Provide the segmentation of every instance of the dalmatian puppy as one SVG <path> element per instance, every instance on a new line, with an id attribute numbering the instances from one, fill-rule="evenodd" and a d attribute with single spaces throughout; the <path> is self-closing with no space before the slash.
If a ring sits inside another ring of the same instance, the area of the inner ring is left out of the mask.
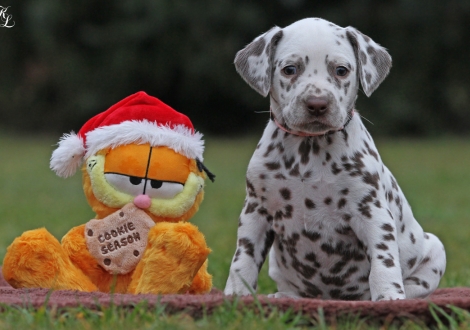
<path id="1" fill-rule="evenodd" d="M 385 49 L 353 27 L 342 28 L 320 18 L 306 18 L 284 28 L 275 27 L 258 37 L 236 55 L 235 64 L 237 71 L 250 86 L 263 96 L 270 96 L 271 118 L 248 166 L 246 185 L 247 196 L 239 221 L 237 244 L 224 294 L 246 295 L 256 289 L 258 274 L 269 251 L 269 275 L 277 284 L 278 291 L 272 297 L 319 297 L 325 299 L 358 300 L 388 300 L 426 297 L 436 289 L 445 270 L 446 258 L 443 245 L 434 234 L 425 233 L 413 216 L 411 208 L 392 174 L 383 164 L 373 141 L 354 107 L 360 84 L 366 96 L 370 96 L 387 75 L 391 66 L 391 58 Z"/>

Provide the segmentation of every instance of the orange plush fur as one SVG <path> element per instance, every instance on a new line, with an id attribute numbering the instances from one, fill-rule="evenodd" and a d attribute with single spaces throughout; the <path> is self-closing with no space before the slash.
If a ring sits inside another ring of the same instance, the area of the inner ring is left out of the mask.
<path id="1" fill-rule="evenodd" d="M 197 227 L 187 222 L 194 215 L 203 199 L 203 191 L 201 187 L 190 206 L 183 210 L 175 207 L 174 216 L 168 214 L 164 216 L 152 213 L 150 209 L 144 210 L 155 223 L 148 233 L 147 247 L 135 269 L 128 273 L 121 275 L 111 274 L 101 267 L 88 250 L 85 237 L 85 224 L 72 228 L 62 239 L 61 243 L 43 228 L 25 232 L 8 247 L 3 266 L 3 276 L 14 288 L 30 288 L 37 287 L 86 291 L 95 291 L 123 293 L 153 293 L 157 294 L 176 293 L 204 293 L 210 291 L 212 284 L 212 277 L 207 271 L 207 257 L 210 251 Z M 96 154 L 105 157 L 104 171 L 173 182 L 185 182 L 191 172 L 205 180 L 205 173 L 199 170 L 195 160 L 187 158 L 166 147 L 152 147 L 147 144 L 131 144 L 102 150 Z M 96 214 L 96 219 L 102 219 L 117 211 L 125 205 L 111 207 L 95 196 L 91 177 L 84 163 L 83 169 L 83 186 L 88 202 Z M 151 147 L 153 156 L 149 159 L 148 152 Z M 110 189 L 109 195 L 113 196 L 114 190 Z"/>

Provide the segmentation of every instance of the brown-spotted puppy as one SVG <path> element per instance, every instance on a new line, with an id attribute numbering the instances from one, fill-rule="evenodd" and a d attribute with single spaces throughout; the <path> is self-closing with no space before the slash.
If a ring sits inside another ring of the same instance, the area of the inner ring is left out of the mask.
<path id="1" fill-rule="evenodd" d="M 320 297 L 326 299 L 365 300 L 382 300 L 426 297 L 436 289 L 445 270 L 446 262 L 444 247 L 437 237 L 424 231 L 414 218 L 410 207 L 392 174 L 383 164 L 372 139 L 354 108 L 359 86 L 368 97 L 385 78 L 391 66 L 391 58 L 385 49 L 352 27 L 343 28 L 318 18 L 307 18 L 284 28 L 275 27 L 258 37 L 238 53 L 235 59 L 236 69 L 248 84 L 263 96 L 270 96 L 271 118 L 249 164 L 247 175 L 247 196 L 239 221 L 237 248 L 232 263 L 224 294 L 245 295 L 256 289 L 258 274 L 269 251 L 269 274 L 277 283 L 278 291 L 273 297 Z"/>

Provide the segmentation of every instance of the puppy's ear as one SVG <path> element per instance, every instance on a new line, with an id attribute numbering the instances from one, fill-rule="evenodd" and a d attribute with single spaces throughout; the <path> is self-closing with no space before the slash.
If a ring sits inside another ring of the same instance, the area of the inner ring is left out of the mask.
<path id="1" fill-rule="evenodd" d="M 254 39 L 251 43 L 237 53 L 234 62 L 237 71 L 248 84 L 259 93 L 264 96 L 268 95 L 271 85 L 273 60 L 276 46 L 283 35 L 282 29 L 278 27 L 273 27 L 270 30 Z"/>
<path id="2" fill-rule="evenodd" d="M 384 47 L 382 47 L 367 36 L 363 34 L 353 27 L 346 27 L 346 34 L 354 50 L 358 65 L 359 75 L 360 80 L 364 93 L 369 97 L 386 77 L 388 74 L 392 65 L 392 61 L 391 57 Z"/>

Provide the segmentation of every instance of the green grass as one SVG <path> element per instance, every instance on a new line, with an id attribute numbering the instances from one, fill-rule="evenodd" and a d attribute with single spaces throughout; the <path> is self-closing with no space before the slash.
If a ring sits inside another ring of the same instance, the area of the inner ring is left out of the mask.
<path id="1" fill-rule="evenodd" d="M 384 161 L 394 174 L 413 209 L 415 216 L 426 231 L 432 232 L 441 238 L 446 248 L 449 263 L 440 287 L 470 286 L 470 264 L 466 262 L 470 253 L 469 237 L 470 207 L 470 139 L 442 139 L 438 140 L 384 140 L 377 143 L 379 150 Z M 58 178 L 49 168 L 49 158 L 59 137 L 0 135 L 0 258 L 3 259 L 7 246 L 24 231 L 44 226 L 59 239 L 72 227 L 94 218 L 82 192 L 80 173 L 69 179 Z M 223 290 L 235 248 L 238 219 L 245 195 L 245 173 L 248 162 L 257 143 L 257 138 L 226 139 L 206 137 L 205 165 L 218 176 L 214 184 L 207 180 L 205 199 L 193 220 L 199 227 L 213 251 L 209 258 L 209 271 L 214 277 L 214 286 Z M 65 312 L 42 310 L 36 311 L 6 307 L 6 312 L 0 314 L 0 328 L 14 328 L 17 321 L 27 326 L 34 324 L 39 328 L 71 328 L 106 328 L 120 329 L 137 321 L 142 330 L 163 324 L 167 329 L 218 328 L 282 328 L 313 324 L 322 328 L 322 318 L 308 318 L 282 313 L 269 314 L 262 318 L 252 311 L 237 312 L 232 306 L 223 306 L 211 315 L 195 321 L 185 314 L 170 316 L 160 311 L 148 311 L 144 308 L 135 308 L 131 317 L 121 311 L 72 309 Z M 266 264 L 260 276 L 258 293 L 267 293 L 275 290 L 275 284 L 268 278 Z M 464 310 L 456 314 L 460 324 L 468 324 L 470 319 Z M 356 328 L 368 328 L 361 320 L 341 320 L 341 326 L 351 321 Z M 409 329 L 420 324 L 410 321 Z M 284 322 L 278 321 L 284 317 Z"/>
<path id="2" fill-rule="evenodd" d="M 162 305 L 151 309 L 143 302 L 127 308 L 112 305 L 108 307 L 98 307 L 94 309 L 79 307 L 58 309 L 54 308 L 20 308 L 12 306 L 0 306 L 0 329 L 8 330 L 25 329 L 53 329 L 57 330 L 88 329 L 114 330 L 145 329 L 178 329 L 233 330 L 244 329 L 251 330 L 268 329 L 272 330 L 283 329 L 332 329 L 345 330 L 358 329 L 362 330 L 371 329 L 421 329 L 430 327 L 420 319 L 400 318 L 393 318 L 375 319 L 361 318 L 352 314 L 339 317 L 326 317 L 321 308 L 310 315 L 296 314 L 290 311 L 280 311 L 275 308 L 271 308 L 262 310 L 257 308 L 240 308 L 236 302 L 228 302 L 217 308 L 209 315 L 205 314 L 195 319 L 189 315 L 184 313 L 168 315 Z M 450 311 L 446 311 L 435 305 L 430 305 L 430 311 L 433 322 L 432 328 L 441 329 L 468 329 L 470 325 L 470 312 L 448 305 Z"/>

